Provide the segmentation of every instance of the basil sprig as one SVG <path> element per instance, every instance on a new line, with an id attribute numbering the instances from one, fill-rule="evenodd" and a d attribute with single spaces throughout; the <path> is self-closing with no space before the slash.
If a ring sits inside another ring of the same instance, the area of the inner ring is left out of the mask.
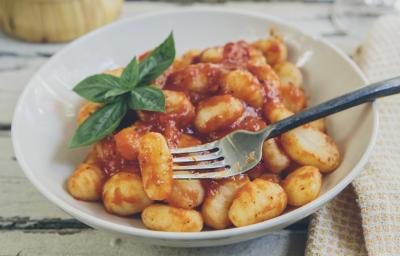
<path id="1" fill-rule="evenodd" d="M 90 101 L 104 104 L 104 106 L 88 117 L 79 127 L 76 131 L 70 142 L 69 147 L 74 148 L 92 144 L 102 139 L 113 132 L 119 125 L 129 109 L 159 112 L 165 112 L 165 98 L 162 90 L 151 84 L 172 64 L 175 57 L 175 47 L 172 32 L 166 40 L 151 52 L 148 56 L 138 63 L 135 56 L 124 70 L 120 77 L 104 74 L 98 74 L 88 77 L 77 84 L 72 90 L 82 97 Z"/>

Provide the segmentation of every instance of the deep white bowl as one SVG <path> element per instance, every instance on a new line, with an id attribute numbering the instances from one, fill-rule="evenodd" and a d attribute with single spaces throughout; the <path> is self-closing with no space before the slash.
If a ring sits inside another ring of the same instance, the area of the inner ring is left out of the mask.
<path id="1" fill-rule="evenodd" d="M 190 49 L 224 44 L 229 41 L 244 39 L 250 41 L 259 38 L 265 38 L 270 27 L 275 27 L 288 43 L 290 50 L 290 59 L 299 65 L 303 71 L 305 79 L 305 89 L 312 105 L 354 89 L 366 83 L 365 77 L 351 60 L 336 48 L 322 39 L 302 33 L 300 30 L 275 18 L 257 14 L 209 9 L 196 9 L 155 13 L 120 21 L 93 32 L 75 41 L 52 57 L 32 78 L 19 99 L 12 126 L 12 136 L 16 156 L 26 175 L 42 194 L 55 204 L 81 221 L 91 226 L 128 235 L 149 243 L 172 246 L 207 246 L 227 244 L 251 239 L 285 227 L 311 214 L 345 188 L 361 170 L 370 152 L 377 133 L 377 114 L 371 103 L 329 117 L 327 121 L 329 132 L 338 144 L 343 157 L 340 167 L 334 172 L 324 177 L 321 194 L 316 200 L 304 206 L 273 219 L 249 226 L 224 230 L 192 233 L 160 232 L 145 229 L 139 218 L 122 218 L 106 213 L 101 204 L 78 201 L 72 198 L 65 189 L 65 181 L 75 167 L 84 157 L 87 149 L 69 150 L 66 145 L 75 128 L 75 118 L 80 98 L 70 90 L 78 81 L 91 74 L 126 64 L 133 57 L 160 43 L 172 29 L 174 32 L 178 54 Z"/>

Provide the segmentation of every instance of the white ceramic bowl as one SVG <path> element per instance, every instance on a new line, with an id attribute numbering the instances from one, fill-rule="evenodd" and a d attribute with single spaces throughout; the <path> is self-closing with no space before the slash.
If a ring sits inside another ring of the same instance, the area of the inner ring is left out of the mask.
<path id="1" fill-rule="evenodd" d="M 142 53 L 162 41 L 172 29 L 174 33 L 178 55 L 189 49 L 218 45 L 241 39 L 250 40 L 266 37 L 268 29 L 275 26 L 290 46 L 290 59 L 299 65 L 304 72 L 306 92 L 312 105 L 354 89 L 366 82 L 363 75 L 350 59 L 333 46 L 325 41 L 313 36 L 306 35 L 299 30 L 275 18 L 257 14 L 209 9 L 192 9 L 188 10 L 164 12 L 145 15 L 117 22 L 89 34 L 72 43 L 54 56 L 39 70 L 29 83 L 20 98 L 16 110 L 12 126 L 12 135 L 16 156 L 26 175 L 42 194 L 55 204 L 81 221 L 91 226 L 129 235 L 148 243 L 172 246 L 207 246 L 227 244 L 251 239 L 285 227 L 311 214 L 345 188 L 361 170 L 371 150 L 377 131 L 377 115 L 371 103 L 329 117 L 327 121 L 329 132 L 338 144 L 343 157 L 340 167 L 334 172 L 324 177 L 321 194 L 316 200 L 300 208 L 270 220 L 249 226 L 224 230 L 192 233 L 159 232 L 145 229 L 139 218 L 123 218 L 107 214 L 100 203 L 87 203 L 73 199 L 65 190 L 65 181 L 75 167 L 84 157 L 87 149 L 71 150 L 67 149 L 67 143 L 75 128 L 75 117 L 80 98 L 70 90 L 79 81 L 88 75 L 125 64 L 135 55 Z"/>

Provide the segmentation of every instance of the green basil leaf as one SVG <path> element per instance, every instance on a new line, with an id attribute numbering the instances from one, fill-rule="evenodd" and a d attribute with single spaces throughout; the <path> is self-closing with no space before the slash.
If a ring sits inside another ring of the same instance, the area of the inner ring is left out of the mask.
<path id="1" fill-rule="evenodd" d="M 145 85 L 150 83 L 156 79 L 159 76 L 172 64 L 175 57 L 175 45 L 173 36 L 172 31 L 167 39 L 162 43 L 155 49 L 144 59 L 139 63 L 139 70 L 140 84 Z"/>
<path id="2" fill-rule="evenodd" d="M 121 79 L 128 85 L 130 89 L 133 89 L 137 84 L 139 80 L 139 66 L 135 56 L 129 64 L 125 67 L 123 72 L 121 76 Z"/>
<path id="3" fill-rule="evenodd" d="M 132 89 L 119 88 L 115 88 L 110 90 L 105 94 L 105 96 L 103 97 L 108 98 L 113 98 L 117 96 L 121 95 L 130 91 Z"/>
<path id="4" fill-rule="evenodd" d="M 131 92 L 130 97 L 128 104 L 130 108 L 136 110 L 143 110 L 159 112 L 165 112 L 166 109 L 165 104 L 165 97 L 161 89 L 151 86 L 143 86 L 134 88 Z"/>
<path id="5" fill-rule="evenodd" d="M 107 74 L 98 74 L 89 77 L 83 80 L 74 87 L 73 91 L 80 95 L 82 97 L 90 101 L 100 103 L 107 103 L 112 101 L 112 98 L 106 98 L 105 96 L 108 91 L 112 89 L 121 87 L 120 78 Z"/>
<path id="6" fill-rule="evenodd" d="M 118 126 L 125 115 L 127 111 L 127 106 L 126 101 L 122 99 L 112 103 L 108 104 L 103 107 L 94 113 L 79 126 L 70 142 L 69 147 L 72 148 L 89 145 L 94 143 L 102 139 L 114 131 Z"/>

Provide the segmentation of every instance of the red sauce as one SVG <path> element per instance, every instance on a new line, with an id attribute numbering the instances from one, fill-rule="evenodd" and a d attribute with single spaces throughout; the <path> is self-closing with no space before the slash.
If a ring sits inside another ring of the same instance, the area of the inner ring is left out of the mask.
<path id="1" fill-rule="evenodd" d="M 139 170 L 138 161 L 130 161 L 123 158 L 116 149 L 115 141 L 113 136 L 108 136 L 99 143 L 96 147 L 99 164 L 105 175 L 110 177 L 116 173 L 124 171 L 129 172 L 138 172 Z"/>
<path id="2" fill-rule="evenodd" d="M 249 46 L 246 42 L 242 41 L 238 41 L 240 42 L 232 43 L 228 43 L 224 46 L 223 53 L 223 58 L 222 63 L 226 69 L 242 69 L 246 68 L 248 60 L 249 60 L 250 56 Z"/>
<path id="3" fill-rule="evenodd" d="M 172 105 L 166 105 L 167 113 L 142 111 L 139 115 L 141 120 L 140 125 L 146 128 L 146 131 L 152 131 L 162 133 L 166 139 L 170 148 L 176 148 L 179 144 L 179 139 L 182 134 L 187 134 L 202 142 L 208 142 L 219 139 L 233 131 L 242 129 L 252 131 L 257 131 L 267 126 L 266 120 L 263 115 L 263 110 L 269 107 L 274 107 L 278 104 L 282 104 L 280 98 L 278 89 L 275 84 L 261 78 L 254 73 L 264 74 L 263 68 L 269 72 L 273 72 L 272 68 L 268 67 L 258 67 L 249 65 L 250 53 L 250 45 L 243 41 L 232 43 L 227 43 L 223 49 L 223 58 L 220 64 L 200 63 L 198 58 L 192 60 L 193 65 L 188 66 L 177 70 L 173 70 L 172 66 L 161 76 L 156 80 L 156 84 L 164 89 L 181 93 L 189 99 L 187 103 L 180 104 L 179 107 Z M 199 133 L 193 126 L 193 122 L 195 115 L 195 109 L 199 102 L 214 96 L 223 94 L 219 87 L 221 76 L 233 69 L 240 69 L 249 70 L 263 86 L 266 92 L 264 109 L 256 109 L 242 102 L 245 107 L 243 114 L 234 122 L 226 128 L 206 134 Z M 123 158 L 118 152 L 115 147 L 115 143 L 113 136 L 109 136 L 100 143 L 101 155 L 100 160 L 102 168 L 105 174 L 109 176 L 121 171 L 132 170 L 139 170 L 137 161 L 129 161 Z M 207 190 L 212 192 L 218 184 L 214 181 L 201 181 Z M 258 172 L 264 166 L 261 163 L 254 168 L 254 172 Z M 139 60 L 143 60 L 150 52 L 146 52 L 139 57 Z M 167 98 L 170 97 L 167 92 L 164 91 Z M 188 85 L 193 87 L 188 91 Z M 206 85 L 200 83 L 205 80 Z M 195 87 L 199 84 L 203 86 Z M 131 123 L 124 126 L 131 125 Z"/>

